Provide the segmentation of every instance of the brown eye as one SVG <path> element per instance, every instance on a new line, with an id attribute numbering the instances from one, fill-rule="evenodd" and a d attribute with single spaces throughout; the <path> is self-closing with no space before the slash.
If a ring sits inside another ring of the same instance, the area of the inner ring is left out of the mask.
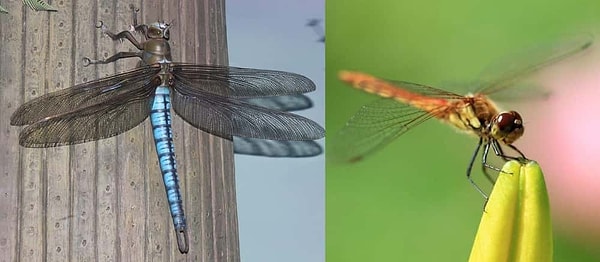
<path id="1" fill-rule="evenodd" d="M 523 123 L 521 116 L 516 112 L 514 111 L 511 111 L 507 112 L 503 112 L 498 115 L 496 119 L 496 122 L 499 129 L 503 132 L 511 132 L 516 129 L 521 128 L 523 127 L 522 123 Z"/>
<path id="2" fill-rule="evenodd" d="M 161 31 L 158 29 L 150 27 L 147 32 L 147 34 L 149 37 L 150 38 L 156 38 L 161 36 Z"/>

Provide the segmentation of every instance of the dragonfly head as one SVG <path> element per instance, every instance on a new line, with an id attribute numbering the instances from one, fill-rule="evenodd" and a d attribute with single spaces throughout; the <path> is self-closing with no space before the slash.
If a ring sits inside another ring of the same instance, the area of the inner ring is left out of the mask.
<path id="1" fill-rule="evenodd" d="M 524 132 L 524 129 L 522 117 L 517 112 L 513 111 L 504 111 L 506 112 L 501 112 L 494 117 L 491 123 L 491 129 L 490 133 L 493 138 L 497 140 L 501 141 L 506 144 L 511 144 L 519 138 L 521 137 Z"/>
<path id="2" fill-rule="evenodd" d="M 162 39 L 169 40 L 170 35 L 169 30 L 171 25 L 165 22 L 156 22 L 148 25 L 148 29 L 146 33 L 146 36 L 150 39 Z"/>

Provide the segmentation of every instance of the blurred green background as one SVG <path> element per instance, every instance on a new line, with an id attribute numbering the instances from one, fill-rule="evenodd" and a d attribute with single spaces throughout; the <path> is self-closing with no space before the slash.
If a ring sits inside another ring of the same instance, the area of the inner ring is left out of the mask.
<path id="1" fill-rule="evenodd" d="M 363 71 L 383 78 L 407 81 L 435 86 L 462 94 L 473 90 L 456 84 L 475 80 L 482 70 L 493 63 L 525 49 L 569 35 L 596 31 L 600 23 L 600 1 L 499 1 L 492 4 L 478 1 L 398 1 L 326 0 L 326 123 L 328 142 L 360 106 L 378 98 L 347 86 L 337 80 L 337 71 L 345 69 Z M 467 261 L 483 208 L 483 199 L 465 179 L 465 170 L 477 142 L 476 138 L 462 134 L 434 120 L 430 120 L 408 132 L 386 147 L 356 164 L 340 164 L 329 161 L 335 153 L 327 146 L 326 193 L 326 262 L 379 261 Z M 600 251 L 555 231 L 555 261 L 600 261 Z M 473 169 L 477 182 L 489 192 L 489 183 L 482 179 L 478 161 Z"/>

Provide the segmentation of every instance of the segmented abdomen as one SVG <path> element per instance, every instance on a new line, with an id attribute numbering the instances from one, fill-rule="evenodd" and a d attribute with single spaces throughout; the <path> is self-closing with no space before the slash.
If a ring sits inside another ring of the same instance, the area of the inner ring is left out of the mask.
<path id="1" fill-rule="evenodd" d="M 159 86 L 156 90 L 150 116 L 157 153 L 169 204 L 174 225 L 177 230 L 181 230 L 185 229 L 186 225 L 182 203 L 182 199 L 179 188 L 178 181 L 171 124 L 169 87 L 164 86 Z"/>
<path id="2" fill-rule="evenodd" d="M 339 74 L 339 79 L 358 89 L 381 96 L 381 97 L 393 99 L 403 103 L 405 103 L 420 109 L 430 112 L 435 109 L 439 109 L 442 106 L 448 105 L 448 101 L 443 99 L 430 97 L 404 89 L 402 86 L 398 86 L 384 80 L 371 76 L 371 75 L 359 72 L 341 71 Z"/>

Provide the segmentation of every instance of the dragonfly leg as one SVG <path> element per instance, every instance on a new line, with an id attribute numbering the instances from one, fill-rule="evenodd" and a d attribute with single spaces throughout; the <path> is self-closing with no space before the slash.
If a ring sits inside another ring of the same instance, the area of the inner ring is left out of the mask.
<path id="1" fill-rule="evenodd" d="M 522 159 L 526 159 L 526 158 L 522 152 L 512 145 L 507 145 L 517 152 L 522 156 L 520 157 L 514 157 L 505 155 L 500 145 L 497 140 L 492 140 L 485 146 L 483 156 L 482 168 L 486 176 L 494 185 L 494 182 L 491 177 L 488 173 L 486 168 L 489 168 L 498 171 L 503 172 L 502 170 L 498 168 L 491 165 L 487 164 L 487 155 L 489 150 L 490 144 L 495 153 L 498 156 L 502 158 L 506 161 L 512 160 L 516 160 L 518 161 Z"/>
<path id="2" fill-rule="evenodd" d="M 470 161 L 469 165 L 467 169 L 467 173 L 466 174 L 469 181 L 475 188 L 486 200 L 487 203 L 488 196 L 472 179 L 471 174 L 472 168 L 474 164 L 476 158 L 478 154 L 480 148 L 483 142 L 483 138 L 480 138 L 476 149 Z"/>
<path id="3" fill-rule="evenodd" d="M 138 7 L 137 9 L 132 3 L 130 6 L 130 8 L 132 11 L 133 23 L 130 28 L 130 31 L 137 32 L 142 32 L 144 36 L 147 40 L 146 34 L 148 27 L 147 25 L 143 24 L 138 24 L 137 13 L 140 11 Z"/>
<path id="4" fill-rule="evenodd" d="M 502 156 L 499 150 L 502 150 L 498 147 L 494 145 L 498 145 L 493 142 L 496 140 L 490 140 L 486 145 L 484 149 L 482 160 L 482 165 L 486 168 L 488 168 L 497 171 L 501 171 L 501 169 L 497 167 L 491 165 L 487 163 L 487 158 L 490 146 L 490 144 L 494 151 L 497 156 Z"/>
<path id="5" fill-rule="evenodd" d="M 120 52 L 106 59 L 102 60 L 96 60 L 85 57 L 83 59 L 83 66 L 86 67 L 92 64 L 106 64 L 111 63 L 117 60 L 124 58 L 137 57 L 142 58 L 142 52 Z"/>
<path id="6" fill-rule="evenodd" d="M 516 152 L 520 154 L 520 155 L 523 159 L 527 159 L 525 155 L 517 148 L 513 145 L 511 144 L 507 145 L 512 149 L 516 151 Z"/>
<path id="7" fill-rule="evenodd" d="M 133 36 L 131 32 L 127 31 L 122 31 L 116 34 L 108 30 L 109 29 L 105 26 L 103 21 L 99 21 L 99 25 L 95 27 L 101 29 L 102 33 L 106 35 L 112 39 L 113 40 L 118 40 L 122 42 L 123 42 L 123 39 L 126 39 L 134 45 L 139 50 L 143 50 L 143 45 Z"/>
<path id="8" fill-rule="evenodd" d="M 522 159 L 527 159 L 522 152 L 512 145 L 506 145 L 509 147 L 514 150 L 521 155 L 518 157 L 509 156 L 505 154 L 504 153 L 499 143 L 495 140 L 494 139 L 492 146 L 494 150 L 496 155 L 503 158 L 506 161 L 512 160 L 516 160 L 518 161 Z"/>
<path id="9" fill-rule="evenodd" d="M 488 164 L 487 163 L 487 158 L 490 146 L 490 142 L 486 143 L 483 150 L 482 163 L 481 167 L 483 172 L 486 177 L 492 184 L 492 185 L 495 184 L 495 181 L 489 173 L 488 170 L 488 168 L 496 170 L 497 168 Z"/>

